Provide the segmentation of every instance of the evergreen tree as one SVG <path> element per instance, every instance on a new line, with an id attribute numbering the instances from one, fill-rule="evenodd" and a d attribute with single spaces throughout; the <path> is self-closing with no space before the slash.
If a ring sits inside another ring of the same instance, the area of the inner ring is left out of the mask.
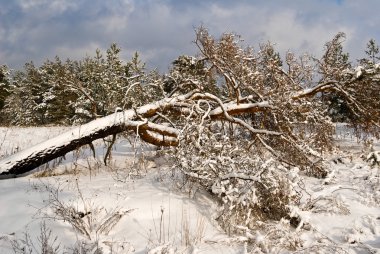
<path id="1" fill-rule="evenodd" d="M 79 62 L 76 66 L 74 73 L 75 77 L 74 81 L 69 88 L 78 95 L 77 99 L 74 103 L 75 113 L 73 120 L 75 122 L 86 122 L 92 119 L 94 119 L 101 115 L 102 112 L 99 112 L 101 107 L 101 102 L 99 98 L 104 94 L 101 90 L 102 85 L 103 81 L 104 65 L 104 60 L 99 50 L 97 50 L 95 58 L 87 57 Z"/>
<path id="2" fill-rule="evenodd" d="M 9 94 L 9 75 L 10 75 L 8 67 L 6 65 L 2 65 L 1 67 L 0 65 L 0 112 L 4 106 L 5 99 L 6 99 Z"/>
<path id="3" fill-rule="evenodd" d="M 75 110 L 73 106 L 73 102 L 77 100 L 77 95 L 70 89 L 67 88 L 73 83 L 73 75 L 72 70 L 69 66 L 73 63 L 69 60 L 65 63 L 62 63 L 58 56 L 57 58 L 56 56 L 55 61 L 46 61 L 40 68 L 44 78 L 47 84 L 47 89 L 43 91 L 42 95 L 45 106 L 45 119 L 47 123 L 62 124 L 70 124 L 70 119 L 74 116 Z"/>
<path id="4" fill-rule="evenodd" d="M 130 61 L 126 62 L 125 69 L 126 76 L 124 77 L 123 90 L 122 97 L 123 95 L 122 104 L 122 109 L 138 107 L 145 104 L 150 103 L 163 97 L 163 90 L 161 82 L 161 78 L 156 69 L 149 72 L 147 72 L 145 63 L 141 61 L 139 54 L 135 52 Z"/>
<path id="5" fill-rule="evenodd" d="M 126 98 L 125 98 L 124 94 L 130 83 L 129 79 L 133 74 L 131 70 L 130 64 L 125 64 L 121 61 L 120 56 L 121 49 L 114 42 L 106 52 L 106 56 L 105 58 L 99 49 L 96 52 L 95 57 L 87 57 L 83 60 L 79 62 L 75 71 L 75 82 L 69 87 L 79 96 L 73 106 L 77 109 L 76 110 L 74 121 L 79 122 L 85 122 L 114 112 L 117 107 L 122 107 L 125 103 Z"/>
<path id="6" fill-rule="evenodd" d="M 9 96 L 10 92 L 10 86 L 9 88 L 10 82 L 10 73 L 8 68 L 6 65 L 2 65 L 1 67 L 0 65 L 0 124 L 4 124 L 5 123 L 4 114 L 2 111 L 4 107 L 6 98 Z"/>
<path id="7" fill-rule="evenodd" d="M 11 124 L 22 125 L 37 125 L 46 124 L 45 117 L 46 105 L 43 101 L 43 93 L 48 87 L 48 85 L 43 77 L 42 72 L 31 62 L 26 64 L 25 63 L 24 71 L 18 71 L 13 78 L 11 86 L 11 95 L 7 98 L 5 106 L 5 112 L 10 120 Z"/>
<path id="8" fill-rule="evenodd" d="M 338 33 L 333 39 L 333 40 L 325 44 L 325 52 L 322 58 L 322 65 L 330 72 L 326 73 L 322 70 L 319 71 L 323 76 L 321 82 L 331 81 L 329 80 L 339 81 L 343 77 L 342 74 L 346 70 L 351 67 L 351 63 L 349 60 L 349 53 L 343 51 L 342 43 L 345 38 L 345 33 Z M 322 93 L 321 99 L 324 104 L 327 105 L 327 110 L 329 115 L 333 121 L 338 122 L 344 122 L 352 117 L 351 113 L 345 99 L 344 99 L 340 93 L 334 91 L 327 93 Z"/>
<path id="9" fill-rule="evenodd" d="M 205 61 L 196 59 L 195 57 L 190 56 L 182 55 L 172 62 L 172 67 L 168 75 L 165 76 L 164 81 L 164 90 L 168 96 L 170 96 L 175 93 L 185 93 L 197 88 L 203 91 L 215 94 L 219 94 L 218 88 L 216 85 L 215 77 L 214 79 L 211 69 L 206 66 Z"/>
<path id="10" fill-rule="evenodd" d="M 367 44 L 367 48 L 365 51 L 365 55 L 366 53 L 367 57 L 359 60 L 359 63 L 365 66 L 373 66 L 376 62 L 380 60 L 380 54 L 379 47 L 374 39 L 370 39 L 368 43 Z"/>

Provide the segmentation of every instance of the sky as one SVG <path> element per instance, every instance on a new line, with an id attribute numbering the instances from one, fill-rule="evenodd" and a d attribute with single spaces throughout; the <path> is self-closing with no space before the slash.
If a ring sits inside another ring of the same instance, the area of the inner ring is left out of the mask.
<path id="1" fill-rule="evenodd" d="M 378 12 L 380 5 L 380 0 L 215 0 L 0 0 L 0 65 L 5 64 L 14 69 L 21 69 L 25 63 L 32 61 L 38 65 L 57 56 L 64 60 L 68 58 L 78 60 L 86 56 L 93 56 L 97 48 L 104 51 L 115 41 L 122 50 L 121 58 L 127 62 L 136 50 L 149 68 L 157 68 L 163 72 L 167 71 L 171 62 L 180 55 L 197 55 L 197 49 L 194 43 L 195 29 L 201 25 L 207 28 L 212 35 L 218 37 L 225 32 L 233 32 L 242 36 L 245 44 L 258 48 L 259 44 L 269 41 L 276 44 L 276 49 L 282 54 L 289 50 L 299 54 L 306 52 L 318 57 L 322 54 L 324 44 L 340 31 L 347 35 L 344 45 L 344 50 L 349 52 L 352 60 L 363 57 L 367 42 L 372 38 L 380 43 L 380 16 Z"/>

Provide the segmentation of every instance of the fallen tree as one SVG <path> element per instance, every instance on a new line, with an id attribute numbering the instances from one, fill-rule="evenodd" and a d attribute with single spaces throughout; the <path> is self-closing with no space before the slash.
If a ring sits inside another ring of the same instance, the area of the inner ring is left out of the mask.
<path id="1" fill-rule="evenodd" d="M 201 58 L 182 57 L 178 60 L 175 67 L 164 79 L 158 78 L 145 86 L 161 87 L 164 92 L 161 100 L 142 106 L 114 113 L 75 128 L 57 137 L 8 157 L 0 160 L 0 175 L 4 178 L 20 175 L 30 171 L 43 164 L 85 145 L 90 145 L 94 140 L 127 131 L 132 131 L 148 143 L 159 146 L 178 146 L 182 143 L 194 146 L 202 153 L 204 147 L 208 145 L 206 139 L 200 135 L 206 128 L 213 131 L 207 133 L 222 134 L 228 138 L 241 139 L 245 150 L 262 159 L 263 163 L 267 160 L 274 160 L 288 168 L 297 167 L 310 174 L 323 178 L 328 173 L 323 165 L 323 152 L 331 149 L 334 126 L 327 115 L 325 102 L 321 98 L 321 94 L 335 93 L 340 95 L 347 103 L 351 111 L 352 126 L 375 135 L 379 135 L 379 65 L 373 64 L 352 68 L 340 62 L 339 53 L 341 34 L 337 35 L 332 41 L 326 44 L 326 54 L 319 60 L 302 57 L 298 59 L 291 53 L 286 54 L 286 69 L 270 44 L 261 45 L 257 53 L 251 48 L 241 48 L 239 37 L 232 34 L 225 34 L 218 40 L 209 35 L 207 29 L 201 28 L 197 32 L 195 42 L 201 53 Z M 126 95 L 141 84 L 137 81 L 127 90 Z M 314 79 L 315 69 L 319 73 L 320 79 L 316 83 Z"/>
<path id="2" fill-rule="evenodd" d="M 217 101 L 218 98 L 210 94 L 204 93 L 200 93 L 196 90 L 184 95 L 179 96 L 172 98 L 166 98 L 157 102 L 138 108 L 115 113 L 103 118 L 95 120 L 66 132 L 54 138 L 5 158 L 0 161 L 0 175 L 11 177 L 28 172 L 52 160 L 60 157 L 84 145 L 91 145 L 92 141 L 112 135 L 131 130 L 141 137 L 142 141 L 158 146 L 174 146 L 178 145 L 178 140 L 179 130 L 175 128 L 150 122 L 148 119 L 175 108 L 187 108 L 191 105 L 195 105 L 195 101 L 207 98 Z M 233 122 L 241 122 L 237 119 L 233 118 L 232 116 L 239 113 L 247 113 L 266 110 L 269 106 L 265 103 L 257 104 L 231 105 L 218 107 L 209 112 L 208 116 L 212 119 L 224 119 Z M 274 135 L 281 135 L 278 133 L 262 130 L 255 130 L 251 127 L 247 126 L 253 132 Z"/>

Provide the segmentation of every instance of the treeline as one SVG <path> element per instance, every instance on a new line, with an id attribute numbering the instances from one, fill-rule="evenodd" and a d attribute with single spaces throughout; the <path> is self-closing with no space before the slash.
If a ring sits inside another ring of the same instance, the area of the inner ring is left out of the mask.
<path id="1" fill-rule="evenodd" d="M 0 66 L 0 125 L 45 125 L 52 124 L 67 125 L 84 123 L 99 117 L 105 116 L 119 109 L 133 108 L 169 95 L 179 87 L 175 85 L 181 83 L 181 89 L 186 91 L 186 82 L 190 91 L 193 85 L 193 81 L 208 83 L 212 93 L 218 93 L 217 81 L 203 64 L 203 60 L 198 60 L 192 57 L 181 56 L 173 62 L 172 68 L 167 75 L 161 75 L 156 71 L 147 71 L 137 52 L 129 62 L 123 62 L 120 58 L 120 48 L 114 43 L 104 53 L 97 49 L 95 56 L 76 61 L 70 60 L 62 61 L 58 56 L 53 60 L 48 60 L 38 67 L 32 62 L 26 64 L 23 70 L 12 71 L 5 65 Z M 324 96 L 322 92 L 321 98 L 326 106 L 328 113 L 334 121 L 344 121 L 352 116 L 349 108 L 338 94 L 330 93 Z M 366 57 L 357 61 L 362 65 L 367 66 L 374 65 L 379 59 L 379 47 L 372 38 L 367 44 Z M 351 65 L 347 52 L 346 54 L 341 47 L 335 53 L 334 65 L 338 63 L 350 69 Z M 284 63 L 273 49 L 272 56 L 280 66 Z"/>
<path id="2" fill-rule="evenodd" d="M 113 113 L 119 107 L 133 107 L 149 101 L 157 92 L 147 93 L 148 89 L 144 86 L 158 76 L 156 72 L 146 73 L 145 66 L 140 60 L 137 52 L 131 60 L 125 63 L 120 59 L 120 48 L 113 43 L 104 55 L 97 49 L 95 57 L 87 57 L 78 61 L 67 60 L 63 62 L 58 56 L 53 60 L 48 60 L 38 67 L 31 62 L 26 64 L 23 70 L 12 72 L 4 65 L 0 68 L 0 124 L 5 125 L 24 125 L 71 124 L 87 122 L 93 119 Z"/>

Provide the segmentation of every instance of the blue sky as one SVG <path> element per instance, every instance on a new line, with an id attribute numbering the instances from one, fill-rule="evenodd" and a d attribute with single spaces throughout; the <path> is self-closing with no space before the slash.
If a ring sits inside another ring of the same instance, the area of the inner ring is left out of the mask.
<path id="1" fill-rule="evenodd" d="M 280 54 L 290 50 L 300 54 L 306 51 L 320 57 L 325 42 L 329 40 L 339 31 L 346 32 L 345 50 L 349 52 L 353 60 L 362 57 L 367 41 L 373 37 L 380 44 L 380 14 L 380 0 L 270 0 L 264 1 L 246 0 L 99 0 L 0 0 L 0 64 L 6 64 L 14 69 L 21 68 L 26 62 L 33 61 L 38 64 L 57 55 L 64 59 L 80 59 L 87 55 L 94 55 L 96 48 L 106 50 L 112 42 L 116 42 L 122 49 L 122 58 L 128 60 L 136 50 L 150 68 L 156 67 L 165 72 L 171 61 L 181 54 L 196 54 L 197 50 L 193 43 L 194 37 L 194 28 L 203 24 L 213 34 L 217 36 L 224 32 L 234 32 L 240 34 L 246 43 L 254 47 L 269 40 L 275 44 Z"/>

